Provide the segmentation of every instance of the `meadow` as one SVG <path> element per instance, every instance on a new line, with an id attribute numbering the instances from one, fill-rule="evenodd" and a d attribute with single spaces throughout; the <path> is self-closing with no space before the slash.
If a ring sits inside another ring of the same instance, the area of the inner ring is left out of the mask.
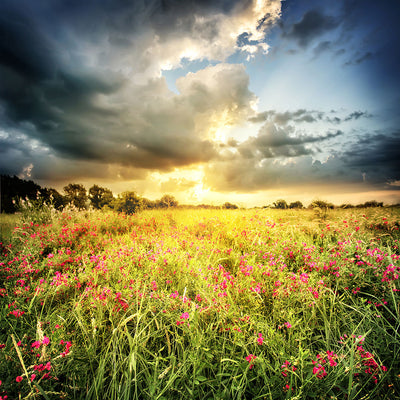
<path id="1" fill-rule="evenodd" d="M 17 216 L 1 215 L 2 235 L 0 268 L 0 399 L 340 399 L 400 399 L 400 324 L 399 305 L 400 211 L 397 207 L 341 210 L 217 210 L 183 209 L 149 210 L 129 216 L 112 212 L 30 210 Z"/>

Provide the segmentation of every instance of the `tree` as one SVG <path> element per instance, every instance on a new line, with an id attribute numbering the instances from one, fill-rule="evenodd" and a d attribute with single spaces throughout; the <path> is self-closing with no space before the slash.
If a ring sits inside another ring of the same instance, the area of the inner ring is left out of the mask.
<path id="1" fill-rule="evenodd" d="M 51 204 L 55 209 L 60 210 L 64 208 L 65 202 L 64 196 L 63 196 L 56 190 L 52 188 L 44 188 L 41 193 L 44 200 L 47 204 Z"/>
<path id="2" fill-rule="evenodd" d="M 88 197 L 90 201 L 92 206 L 96 209 L 100 209 L 107 205 L 111 204 L 114 198 L 112 191 L 106 188 L 101 187 L 97 185 L 93 185 L 89 190 L 89 193 Z"/>
<path id="3" fill-rule="evenodd" d="M 224 209 L 238 209 L 238 206 L 234 204 L 227 202 L 225 202 L 223 206 Z"/>
<path id="4" fill-rule="evenodd" d="M 86 190 L 83 185 L 79 184 L 72 184 L 72 183 L 64 187 L 65 196 L 67 201 L 67 202 L 72 204 L 77 208 L 81 210 L 86 208 L 86 204 L 87 198 Z"/>
<path id="5" fill-rule="evenodd" d="M 142 202 L 144 210 L 145 209 L 152 209 L 156 208 L 157 205 L 156 202 L 146 198 L 142 198 Z"/>
<path id="6" fill-rule="evenodd" d="M 0 212 L 13 213 L 17 211 L 18 198 L 23 199 L 29 198 L 29 199 L 33 200 L 37 198 L 42 190 L 42 188 L 38 185 L 32 181 L 28 181 L 20 179 L 16 176 L 11 177 L 7 175 L 0 175 Z"/>
<path id="7" fill-rule="evenodd" d="M 174 207 L 178 206 L 178 202 L 174 197 L 174 196 L 166 194 L 167 195 L 163 195 L 161 199 L 158 202 L 158 206 L 162 208 L 167 208 Z"/>
<path id="8" fill-rule="evenodd" d="M 274 208 L 277 209 L 287 209 L 288 207 L 288 205 L 286 201 L 282 199 L 280 199 L 276 201 L 273 204 Z"/>
<path id="9" fill-rule="evenodd" d="M 358 205 L 357 207 L 365 208 L 378 207 L 383 207 L 383 202 L 378 202 L 375 200 L 371 200 L 373 201 L 368 201 L 363 204 Z"/>
<path id="10" fill-rule="evenodd" d="M 331 209 L 334 209 L 334 205 L 333 204 L 323 200 L 314 200 L 310 205 L 309 207 L 312 208 Z"/>
<path id="11" fill-rule="evenodd" d="M 118 198 L 114 200 L 114 208 L 118 211 L 123 212 L 127 214 L 133 214 L 139 211 L 143 208 L 143 203 L 141 198 L 133 191 L 127 191 L 118 196 Z"/>
<path id="12" fill-rule="evenodd" d="M 289 205 L 289 208 L 292 209 L 302 209 L 304 207 L 302 203 L 303 202 L 297 201 L 293 202 L 292 201 Z"/>

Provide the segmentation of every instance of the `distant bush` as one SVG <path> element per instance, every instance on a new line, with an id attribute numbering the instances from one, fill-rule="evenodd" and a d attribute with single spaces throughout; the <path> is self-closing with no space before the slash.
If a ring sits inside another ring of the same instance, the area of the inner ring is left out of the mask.
<path id="1" fill-rule="evenodd" d="M 289 208 L 292 209 L 300 209 L 304 208 L 303 203 L 299 201 L 294 201 L 296 202 L 292 202 L 289 204 Z"/>
<path id="2" fill-rule="evenodd" d="M 236 204 L 228 203 L 230 202 L 226 202 L 223 204 L 223 208 L 226 209 L 237 209 L 239 208 Z"/>
<path id="3" fill-rule="evenodd" d="M 378 202 L 374 200 L 370 201 L 368 201 L 362 204 L 357 205 L 358 208 L 368 208 L 379 207 L 383 207 L 383 202 Z"/>
<path id="4" fill-rule="evenodd" d="M 354 205 L 348 203 L 344 203 L 340 205 L 339 208 L 344 209 L 354 208 Z"/>
<path id="5" fill-rule="evenodd" d="M 309 207 L 312 208 L 330 209 L 334 209 L 335 208 L 334 204 L 331 203 L 326 201 L 320 200 L 314 200 L 310 205 Z"/>
<path id="6" fill-rule="evenodd" d="M 156 201 L 156 207 L 163 208 L 177 207 L 178 205 L 178 201 L 172 195 L 166 194 L 160 200 Z"/>
<path id="7" fill-rule="evenodd" d="M 273 203 L 273 207 L 277 209 L 287 209 L 289 207 L 286 201 L 282 199 L 280 199 L 278 200 Z"/>

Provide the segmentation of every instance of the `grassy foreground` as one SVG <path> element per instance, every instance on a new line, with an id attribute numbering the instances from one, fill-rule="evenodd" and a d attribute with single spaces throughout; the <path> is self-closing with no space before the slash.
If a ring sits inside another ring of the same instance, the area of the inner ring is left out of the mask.
<path id="1" fill-rule="evenodd" d="M 264 210 L 187 210 L 147 211 L 131 216 L 97 212 L 27 213 L 12 227 L 11 217 L 1 216 L 3 244 L 0 249 L 0 399 L 308 399 L 400 399 L 400 321 L 399 310 L 400 238 L 398 209 L 352 209 L 325 212 Z"/>

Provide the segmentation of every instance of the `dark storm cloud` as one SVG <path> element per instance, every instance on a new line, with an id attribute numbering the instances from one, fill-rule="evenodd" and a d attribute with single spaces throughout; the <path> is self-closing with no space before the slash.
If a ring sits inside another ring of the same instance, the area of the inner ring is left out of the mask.
<path id="1" fill-rule="evenodd" d="M 400 147 L 400 130 L 391 134 L 382 134 L 370 135 L 361 138 L 353 147 L 346 150 L 341 157 L 344 163 L 351 168 L 356 168 L 363 171 L 366 175 L 368 181 L 374 183 L 388 182 L 393 181 L 400 180 L 400 159 L 398 150 Z"/>
<path id="2" fill-rule="evenodd" d="M 207 161 L 216 156 L 213 144 L 207 137 L 210 127 L 223 114 L 233 123 L 248 117 L 254 96 L 248 89 L 248 77 L 243 67 L 224 64 L 192 74 L 181 80 L 179 96 L 169 91 L 164 78 L 159 76 L 164 64 L 178 66 L 182 57 L 223 60 L 235 51 L 236 36 L 244 25 L 252 44 L 263 38 L 259 15 L 255 13 L 252 1 L 203 0 L 179 1 L 175 0 L 87 1 L 39 0 L 34 2 L 5 0 L 0 3 L 0 129 L 25 138 L 23 143 L 17 140 L 3 144 L 0 169 L 18 173 L 25 162 L 10 163 L 10 153 L 17 159 L 19 154 L 34 164 L 33 175 L 41 173 L 58 158 L 72 161 L 122 165 L 128 168 L 145 168 L 165 170 L 194 163 Z M 47 159 L 35 156 L 38 147 L 47 149 Z M 271 19 L 278 17 L 279 1 L 270 9 L 276 13 Z M 35 141 L 36 148 L 29 147 Z"/>
<path id="3" fill-rule="evenodd" d="M 295 40 L 302 47 L 306 47 L 310 42 L 324 34 L 338 27 L 340 23 L 339 19 L 333 16 L 323 14 L 320 10 L 316 9 L 308 10 L 299 22 L 293 24 L 289 29 L 284 31 L 282 35 L 287 38 Z"/>

